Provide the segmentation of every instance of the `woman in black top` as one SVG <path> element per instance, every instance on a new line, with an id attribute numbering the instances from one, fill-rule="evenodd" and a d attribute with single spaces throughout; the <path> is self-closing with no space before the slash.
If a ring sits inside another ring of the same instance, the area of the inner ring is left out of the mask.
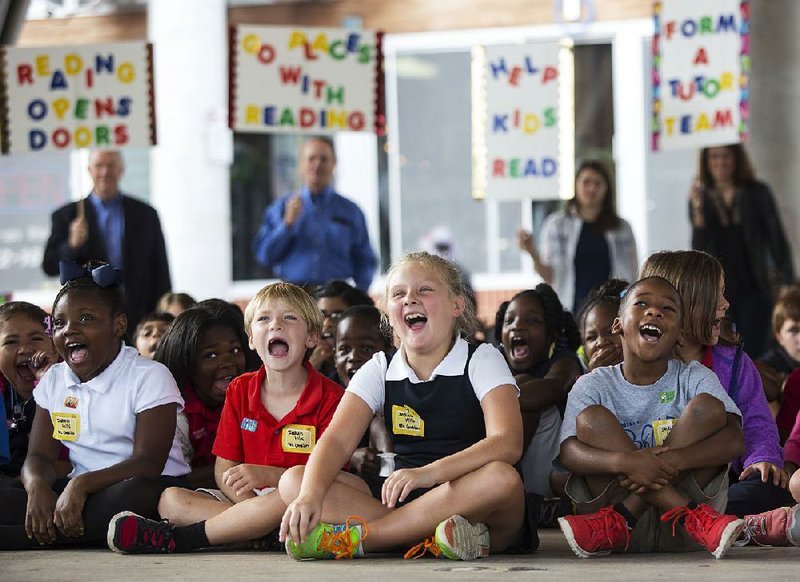
<path id="1" fill-rule="evenodd" d="M 794 283 L 794 273 L 792 257 L 771 190 L 767 185 L 756 180 L 749 158 L 741 144 L 701 149 L 699 160 L 699 174 L 690 192 L 690 218 L 692 226 L 692 249 L 709 252 L 721 262 L 725 273 L 725 294 L 731 305 L 730 313 L 738 331 L 743 337 L 746 351 L 755 359 L 764 351 L 770 328 L 771 314 L 775 292 Z"/>

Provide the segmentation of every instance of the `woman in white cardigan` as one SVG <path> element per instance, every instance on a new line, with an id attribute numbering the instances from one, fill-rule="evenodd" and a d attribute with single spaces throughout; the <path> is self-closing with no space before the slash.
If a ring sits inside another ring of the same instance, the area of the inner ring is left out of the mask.
<path id="1" fill-rule="evenodd" d="M 638 262 L 636 244 L 630 224 L 617 215 L 613 184 L 608 169 L 601 161 L 589 160 L 581 163 L 576 173 L 574 197 L 566 202 L 566 209 L 549 214 L 543 225 L 538 250 L 531 233 L 524 230 L 518 232 L 519 247 L 532 257 L 535 271 L 554 288 L 563 304 L 577 313 L 588 293 L 593 287 L 612 277 L 635 282 Z"/>

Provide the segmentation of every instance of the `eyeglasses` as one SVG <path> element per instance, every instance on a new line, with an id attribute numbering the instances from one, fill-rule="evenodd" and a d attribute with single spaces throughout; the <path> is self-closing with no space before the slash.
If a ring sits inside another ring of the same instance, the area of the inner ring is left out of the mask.
<path id="1" fill-rule="evenodd" d="M 324 319 L 328 319 L 337 320 L 341 319 L 342 315 L 343 315 L 343 311 L 331 311 L 321 310 L 322 315 Z"/>

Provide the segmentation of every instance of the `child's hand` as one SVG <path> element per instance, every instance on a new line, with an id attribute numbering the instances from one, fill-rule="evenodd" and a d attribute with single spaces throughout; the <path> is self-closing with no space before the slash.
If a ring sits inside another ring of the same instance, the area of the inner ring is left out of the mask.
<path id="1" fill-rule="evenodd" d="M 678 474 L 678 470 L 661 459 L 658 455 L 665 449 L 662 447 L 652 447 L 626 453 L 623 469 L 623 479 L 627 479 L 638 486 L 637 491 L 644 487 L 649 490 L 658 491 L 666 485 Z"/>
<path id="2" fill-rule="evenodd" d="M 760 472 L 762 482 L 768 482 L 771 471 L 774 475 L 772 480 L 774 485 L 783 489 L 787 488 L 789 482 L 790 476 L 786 471 L 771 463 L 765 461 L 754 463 L 743 470 L 739 477 L 740 481 L 744 480 L 749 476 L 756 471 Z"/>
<path id="3" fill-rule="evenodd" d="M 29 539 L 34 539 L 41 545 L 50 544 L 56 541 L 57 532 L 54 520 L 54 513 L 57 497 L 50 487 L 44 486 L 31 489 L 28 494 L 25 524 L 26 534 Z"/>
<path id="4" fill-rule="evenodd" d="M 389 508 L 394 508 L 398 502 L 403 502 L 413 490 L 420 488 L 426 488 L 433 487 L 436 483 L 435 479 L 430 469 L 425 467 L 410 469 L 402 469 L 394 471 L 385 481 L 382 488 L 382 503 Z"/>
<path id="5" fill-rule="evenodd" d="M 222 478 L 225 485 L 233 489 L 238 497 L 253 490 L 268 486 L 274 486 L 275 484 L 270 482 L 270 467 L 252 464 L 239 464 L 229 469 L 224 472 Z"/>
<path id="6" fill-rule="evenodd" d="M 30 358 L 29 367 L 34 376 L 37 381 L 41 380 L 46 371 L 56 362 L 56 355 L 43 351 L 38 351 Z"/>
<path id="7" fill-rule="evenodd" d="M 319 522 L 321 517 L 322 503 L 317 501 L 300 496 L 288 505 L 281 521 L 279 536 L 279 542 L 285 542 L 289 537 L 296 543 L 301 543 L 305 541 L 307 535 Z"/>
<path id="8" fill-rule="evenodd" d="M 611 342 L 606 345 L 601 346 L 595 350 L 590 359 L 588 364 L 589 370 L 593 370 L 599 367 L 609 366 L 617 364 L 623 360 L 623 356 L 621 346 L 615 342 Z"/>
<path id="9" fill-rule="evenodd" d="M 334 360 L 333 355 L 333 348 L 326 341 L 321 341 L 314 349 L 309 359 L 309 362 L 314 369 L 318 371 L 324 368 L 327 363 L 333 364 Z"/>
<path id="10" fill-rule="evenodd" d="M 61 533 L 67 537 L 78 537 L 84 534 L 84 525 L 82 513 L 88 494 L 80 485 L 80 481 L 76 478 L 71 480 L 65 489 L 57 499 L 54 514 L 54 521 L 56 526 Z"/>

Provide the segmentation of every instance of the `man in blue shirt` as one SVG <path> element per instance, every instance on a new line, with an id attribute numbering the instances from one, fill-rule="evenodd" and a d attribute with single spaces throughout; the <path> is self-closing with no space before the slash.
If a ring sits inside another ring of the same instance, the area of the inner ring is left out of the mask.
<path id="1" fill-rule="evenodd" d="M 257 262 L 272 269 L 276 276 L 293 283 L 303 285 L 322 285 L 333 279 L 352 279 L 359 289 L 368 290 L 377 264 L 377 260 L 370 244 L 365 218 L 359 206 L 333 191 L 332 182 L 336 159 L 332 140 L 322 137 L 314 137 L 306 141 L 302 149 L 299 163 L 302 186 L 299 193 L 290 193 L 270 205 L 265 211 L 261 226 L 254 240 L 253 249 Z"/>
<path id="2" fill-rule="evenodd" d="M 90 156 L 88 169 L 94 185 L 91 193 L 84 199 L 64 205 L 52 214 L 52 229 L 44 252 L 43 269 L 46 274 L 53 276 L 59 275 L 59 261 L 67 260 L 82 264 L 90 260 L 106 261 L 123 270 L 129 334 L 133 332 L 139 320 L 154 309 L 159 298 L 172 288 L 164 239 L 157 211 L 145 203 L 120 193 L 119 182 L 124 172 L 124 165 L 120 152 L 113 150 L 95 150 Z"/>

